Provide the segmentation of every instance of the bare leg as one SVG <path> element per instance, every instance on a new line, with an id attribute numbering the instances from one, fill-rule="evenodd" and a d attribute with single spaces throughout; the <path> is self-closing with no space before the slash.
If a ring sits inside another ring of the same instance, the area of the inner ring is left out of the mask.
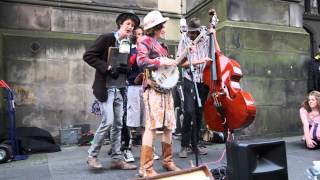
<path id="1" fill-rule="evenodd" d="M 150 147 L 152 147 L 153 143 L 153 139 L 155 136 L 155 131 L 157 130 L 153 130 L 146 128 L 145 129 L 143 135 L 142 141 L 142 145 L 146 145 Z"/>

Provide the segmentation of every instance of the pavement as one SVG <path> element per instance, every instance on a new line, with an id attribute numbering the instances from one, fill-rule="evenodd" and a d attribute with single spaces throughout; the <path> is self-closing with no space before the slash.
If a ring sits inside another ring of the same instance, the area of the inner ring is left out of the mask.
<path id="1" fill-rule="evenodd" d="M 88 146 L 63 146 L 61 152 L 50 153 L 31 154 L 27 160 L 7 162 L 9 163 L 0 164 L 0 179 L 27 180 L 79 180 L 83 179 L 90 180 L 102 179 L 115 180 L 133 179 L 138 177 L 138 170 L 112 170 L 109 168 L 110 164 L 110 157 L 106 154 L 111 145 L 105 145 L 102 149 L 99 158 L 104 166 L 103 170 L 95 170 L 91 169 L 87 166 L 86 161 Z M 286 142 L 286 150 L 288 170 L 289 180 L 308 180 L 306 169 L 312 167 L 312 161 L 320 161 L 319 150 L 314 150 L 312 151 L 305 149 L 301 140 L 301 136 L 280 138 Z M 225 148 L 225 144 L 214 144 L 212 145 L 207 145 L 208 154 L 199 157 L 199 165 L 206 163 L 211 168 L 220 166 L 226 163 L 226 157 L 224 152 Z M 191 168 L 191 163 L 195 164 L 195 157 L 191 152 L 187 158 L 182 159 L 177 156 L 180 149 L 180 144 L 178 140 L 174 140 L 173 145 L 174 143 L 174 159 L 177 165 L 182 168 Z M 139 165 L 139 154 L 140 146 L 134 146 L 133 153 L 136 160 L 134 164 Z M 161 160 L 155 160 L 154 168 L 158 173 L 166 172 L 162 169 Z M 157 138 L 156 143 L 156 152 L 161 155 L 160 138 Z"/>

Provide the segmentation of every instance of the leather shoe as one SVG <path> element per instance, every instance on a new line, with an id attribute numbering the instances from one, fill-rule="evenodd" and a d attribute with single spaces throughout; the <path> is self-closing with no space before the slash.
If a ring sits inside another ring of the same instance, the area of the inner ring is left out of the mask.
<path id="1" fill-rule="evenodd" d="M 127 163 L 123 160 L 112 160 L 111 163 L 111 169 L 116 169 L 129 170 L 133 170 L 137 169 L 137 166 L 136 165 Z"/>
<path id="2" fill-rule="evenodd" d="M 101 169 L 103 167 L 100 161 L 95 157 L 88 157 L 87 162 L 87 164 L 91 167 L 95 169 Z"/>

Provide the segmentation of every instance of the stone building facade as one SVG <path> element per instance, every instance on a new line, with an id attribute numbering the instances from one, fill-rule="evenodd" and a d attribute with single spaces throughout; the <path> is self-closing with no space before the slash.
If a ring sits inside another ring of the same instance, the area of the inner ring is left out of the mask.
<path id="1" fill-rule="evenodd" d="M 298 113 L 299 104 L 306 94 L 308 74 L 307 64 L 320 41 L 319 34 L 319 11 L 318 6 L 314 7 L 314 1 L 288 0 L 173 0 L 71 0 L 49 1 L 25 0 L 2 0 L 0 4 L 0 79 L 5 79 L 14 91 L 16 104 L 16 118 L 18 126 L 36 126 L 50 131 L 56 137 L 60 128 L 65 128 L 79 124 L 90 124 L 92 129 L 96 128 L 99 120 L 90 113 L 90 106 L 93 100 L 91 86 L 94 76 L 94 70 L 82 61 L 82 56 L 85 50 L 99 34 L 112 31 L 116 29 L 115 19 L 119 13 L 130 10 L 135 12 L 142 20 L 143 16 L 153 9 L 159 9 L 163 14 L 171 19 L 167 24 L 168 34 L 165 41 L 169 44 L 170 52 L 174 56 L 179 38 L 179 20 L 183 16 L 189 19 L 196 16 L 200 18 L 204 25 L 208 22 L 207 10 L 214 6 L 217 11 L 220 21 L 217 27 L 218 40 L 224 54 L 237 60 L 241 65 L 244 76 L 241 81 L 242 88 L 252 94 L 256 101 L 257 109 L 257 116 L 255 122 L 241 133 L 248 135 L 289 135 L 302 133 Z M 1 112 L 1 119 L 5 125 L 5 113 Z M 0 132 L 4 128 L 0 126 Z"/>

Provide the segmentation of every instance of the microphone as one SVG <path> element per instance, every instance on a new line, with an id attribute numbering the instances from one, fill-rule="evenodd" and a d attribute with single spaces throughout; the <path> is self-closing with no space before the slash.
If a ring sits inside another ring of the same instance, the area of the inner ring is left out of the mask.
<path id="1" fill-rule="evenodd" d="M 185 18 L 181 18 L 180 21 L 180 31 L 181 33 L 185 33 L 188 32 L 188 28 L 187 23 Z"/>

